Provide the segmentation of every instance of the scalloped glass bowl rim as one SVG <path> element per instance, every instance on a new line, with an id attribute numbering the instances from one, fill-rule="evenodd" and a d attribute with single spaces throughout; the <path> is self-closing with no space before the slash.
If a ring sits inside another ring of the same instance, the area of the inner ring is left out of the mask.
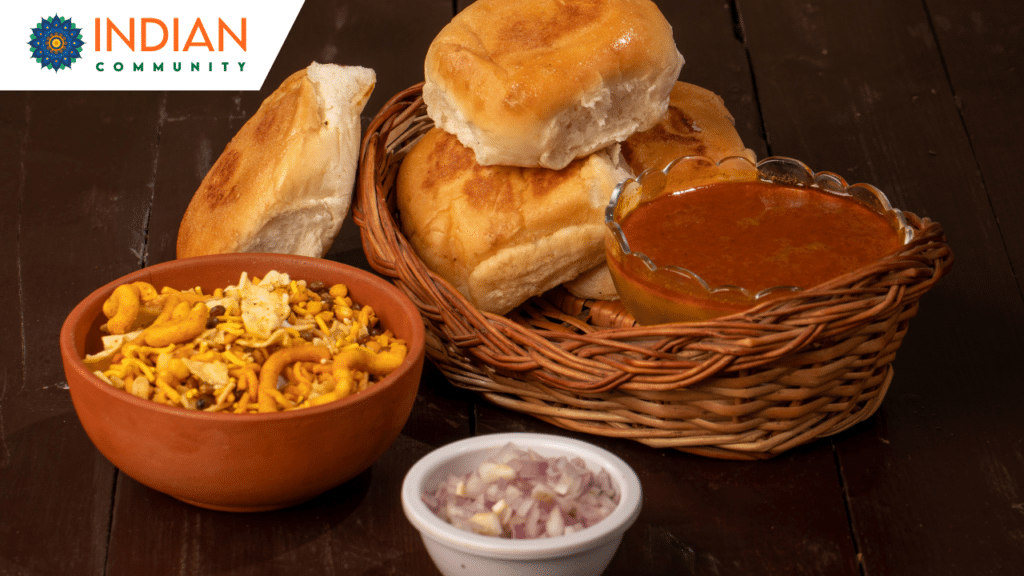
<path id="1" fill-rule="evenodd" d="M 864 183 L 850 184 L 840 175 L 827 171 L 815 172 L 802 162 L 792 158 L 777 156 L 766 157 L 755 164 L 745 157 L 739 156 L 726 157 L 717 162 L 707 156 L 685 156 L 674 159 L 661 170 L 651 169 L 617 184 L 605 210 L 605 224 L 610 231 L 623 258 L 632 257 L 639 259 L 651 273 L 663 271 L 673 273 L 695 281 L 709 294 L 739 293 L 755 303 L 769 296 L 784 292 L 800 291 L 806 287 L 788 286 L 770 287 L 754 293 L 745 288 L 732 285 L 711 286 L 697 273 L 680 266 L 659 266 L 642 252 L 631 252 L 628 242 L 619 224 L 615 220 L 616 208 L 624 192 L 632 185 L 643 186 L 644 182 L 659 173 L 665 176 L 677 165 L 683 162 L 699 162 L 710 163 L 720 167 L 727 162 L 740 161 L 754 168 L 762 181 L 812 188 L 836 195 L 850 198 L 890 219 L 900 239 L 900 247 L 908 244 L 913 238 L 914 231 L 908 224 L 902 211 L 893 207 L 886 195 L 874 185 Z M 660 192 L 653 197 L 661 196 L 664 192 Z"/>

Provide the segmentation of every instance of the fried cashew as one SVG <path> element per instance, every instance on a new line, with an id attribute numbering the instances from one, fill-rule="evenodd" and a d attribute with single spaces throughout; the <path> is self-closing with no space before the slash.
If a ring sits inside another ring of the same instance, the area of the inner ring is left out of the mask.
<path id="1" fill-rule="evenodd" d="M 127 384 L 125 389 L 134 395 L 147 400 L 152 396 L 152 387 L 147 379 L 143 376 L 139 376 L 134 379 L 129 386 Z"/>
<path id="2" fill-rule="evenodd" d="M 388 349 L 379 352 L 375 352 L 363 347 L 353 346 L 341 350 L 334 358 L 332 373 L 335 385 L 333 390 L 310 400 L 312 406 L 323 404 L 346 397 L 354 391 L 356 387 L 353 370 L 364 372 L 379 376 L 388 374 L 397 368 L 405 358 L 407 354 L 407 347 L 403 342 L 393 341 Z"/>
<path id="3" fill-rule="evenodd" d="M 161 311 L 149 326 L 152 327 L 163 324 L 171 320 L 174 315 L 175 311 L 182 302 L 182 300 L 173 294 L 165 297 L 164 298 Z"/>
<path id="4" fill-rule="evenodd" d="M 295 362 L 325 362 L 331 360 L 331 352 L 327 347 L 308 345 L 281 349 L 275 352 L 268 357 L 260 370 L 257 401 L 260 412 L 274 412 L 278 411 L 277 404 L 291 408 L 291 404 L 277 389 L 278 378 L 284 367 Z"/>
<path id="5" fill-rule="evenodd" d="M 405 358 L 407 354 L 407 347 L 403 342 L 393 341 L 387 349 L 376 353 L 366 348 L 356 346 L 352 346 L 342 349 L 334 358 L 335 371 L 342 368 L 364 371 L 378 376 L 388 374 L 397 368 Z"/>
<path id="6" fill-rule="evenodd" d="M 138 288 L 141 301 L 144 303 L 150 302 L 159 297 L 159 293 L 153 285 L 147 282 L 137 281 L 132 284 L 137 288 Z"/>
<path id="7" fill-rule="evenodd" d="M 160 323 L 156 322 L 144 331 L 142 336 L 147 345 L 157 347 L 186 342 L 198 336 L 205 330 L 209 316 L 209 308 L 202 302 L 197 303 L 188 310 L 188 302 L 180 302 L 174 309 L 169 320 Z M 187 313 L 182 313 L 186 309 Z"/>
<path id="8" fill-rule="evenodd" d="M 142 303 L 151 301 L 157 297 L 157 290 L 149 283 L 139 281 L 129 284 L 123 284 L 114 289 L 111 295 L 103 304 L 102 311 L 108 317 L 107 329 L 110 334 L 123 334 L 129 332 L 138 318 Z"/>
<path id="9" fill-rule="evenodd" d="M 309 402 L 311 406 L 317 406 L 338 400 L 347 396 L 352 393 L 356 385 L 350 368 L 340 367 L 333 370 L 333 377 L 335 385 L 333 390 L 311 399 Z"/>
<path id="10" fill-rule="evenodd" d="M 107 328 L 110 334 L 123 334 L 128 332 L 138 315 L 141 303 L 139 289 L 133 284 L 125 284 L 117 287 L 103 305 L 103 313 L 108 317 Z"/>
<path id="11" fill-rule="evenodd" d="M 182 291 L 167 287 L 164 287 L 161 291 L 162 296 L 170 298 L 176 298 L 187 301 L 191 304 L 194 304 L 198 302 L 204 302 L 210 299 L 211 296 L 189 291 Z"/>

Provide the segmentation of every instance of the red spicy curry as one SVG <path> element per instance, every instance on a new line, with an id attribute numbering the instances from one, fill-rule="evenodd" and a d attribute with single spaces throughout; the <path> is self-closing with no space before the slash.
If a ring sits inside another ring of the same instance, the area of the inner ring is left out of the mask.
<path id="1" fill-rule="evenodd" d="M 620 296 L 640 325 L 706 320 L 744 310 L 757 302 L 751 296 L 766 289 L 781 286 L 809 288 L 855 270 L 896 250 L 902 241 L 888 218 L 853 200 L 814 189 L 791 187 L 769 181 L 727 181 L 655 198 L 636 207 L 617 220 L 633 254 L 643 253 L 659 267 L 651 272 L 641 260 L 627 255 L 609 236 L 607 265 Z M 712 288 L 735 286 L 744 288 L 750 296 L 736 290 L 708 292 L 687 277 L 669 272 L 666 266 L 678 266 L 699 276 Z M 769 300 L 782 292 L 775 291 L 764 297 Z"/>
<path id="2" fill-rule="evenodd" d="M 739 286 L 754 292 L 777 286 L 793 286 L 809 288 L 874 261 L 898 248 L 900 241 L 895 230 L 883 216 L 852 200 L 817 190 L 758 181 L 721 183 L 662 196 L 637 207 L 620 222 L 632 253 L 644 253 L 659 267 L 678 266 L 696 273 L 712 287 L 727 285 Z"/>

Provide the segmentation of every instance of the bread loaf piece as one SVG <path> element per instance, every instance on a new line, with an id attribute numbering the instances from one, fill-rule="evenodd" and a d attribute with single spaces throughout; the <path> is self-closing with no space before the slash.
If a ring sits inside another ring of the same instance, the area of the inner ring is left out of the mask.
<path id="1" fill-rule="evenodd" d="M 605 230 L 603 214 L 614 185 L 630 174 L 615 146 L 575 161 L 562 170 L 478 165 L 471 150 L 460 144 L 454 136 L 436 128 L 424 135 L 402 162 L 397 181 L 397 201 L 403 233 L 426 266 L 450 283 L 480 310 L 503 315 L 531 297 L 556 286 L 603 262 Z"/>
<path id="2" fill-rule="evenodd" d="M 686 82 L 676 82 L 671 92 L 669 108 L 656 124 L 648 130 L 631 135 L 622 145 L 622 153 L 636 176 L 649 169 L 660 170 L 673 160 L 683 156 L 704 156 L 717 163 L 734 156 L 744 158 L 750 162 L 725 162 L 720 167 L 710 163 L 689 163 L 673 171 L 673 176 L 682 186 L 691 187 L 721 179 L 752 178 L 757 174 L 752 165 L 757 161 L 754 152 L 745 146 L 735 127 L 735 122 L 720 96 L 707 89 Z"/>
<path id="3" fill-rule="evenodd" d="M 571 295 L 587 300 L 619 300 L 618 294 L 605 261 L 603 259 L 601 264 L 582 273 L 577 277 L 564 283 L 564 286 Z"/>
<path id="4" fill-rule="evenodd" d="M 177 241 L 177 258 L 229 252 L 273 252 L 323 257 L 338 233 L 351 204 L 361 133 L 360 115 L 375 85 L 375 71 L 362 67 L 315 63 L 291 75 L 267 98 L 226 147 L 193 196 L 180 225 Z"/>
<path id="5" fill-rule="evenodd" d="M 654 124 L 666 110 L 669 93 L 684 61 L 674 42 L 671 26 L 651 0 L 478 0 L 459 13 L 434 39 L 426 55 L 423 97 L 435 125 L 454 135 L 474 152 L 480 165 L 539 166 L 554 169 L 563 168 L 576 158 L 590 154 Z"/>

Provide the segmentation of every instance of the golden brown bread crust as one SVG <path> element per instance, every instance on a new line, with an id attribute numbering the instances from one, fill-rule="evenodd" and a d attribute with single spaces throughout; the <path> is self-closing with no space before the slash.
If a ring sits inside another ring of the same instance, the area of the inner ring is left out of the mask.
<path id="1" fill-rule="evenodd" d="M 604 235 L 603 212 L 615 184 L 629 173 L 624 164 L 618 164 L 616 151 L 604 151 L 576 161 L 561 170 L 478 165 L 470 149 L 461 145 L 454 136 L 436 128 L 424 135 L 402 162 L 397 181 L 397 199 L 403 233 L 426 265 L 454 286 L 480 310 L 502 315 L 532 296 L 537 295 L 604 261 Z"/>
<path id="2" fill-rule="evenodd" d="M 633 134 L 622 145 L 622 153 L 636 176 L 649 169 L 661 169 L 674 159 L 683 156 L 705 156 L 717 162 L 732 156 L 740 156 L 755 164 L 756 157 L 752 150 L 746 148 L 735 128 L 734 119 L 720 96 L 704 88 L 686 82 L 676 82 L 671 92 L 669 108 L 663 117 L 651 129 Z M 705 165 L 690 164 L 685 173 L 678 169 L 672 174 L 690 187 L 716 179 L 753 177 L 755 171 L 744 163 L 725 163 L 720 169 L 705 163 Z"/>
<path id="3" fill-rule="evenodd" d="M 605 261 L 597 266 L 582 273 L 577 277 L 563 284 L 570 294 L 582 299 L 603 300 L 615 300 L 619 298 L 612 278 Z"/>
<path id="4" fill-rule="evenodd" d="M 670 25 L 651 0 L 517 0 L 478 0 L 459 13 L 437 36 L 426 53 L 424 99 L 435 125 L 458 136 L 461 142 L 476 151 L 478 163 L 561 168 L 574 158 L 598 150 L 654 123 L 666 109 L 668 92 L 684 61 L 676 48 Z"/>
<path id="5" fill-rule="evenodd" d="M 271 93 L 225 148 L 196 191 L 180 223 L 176 249 L 178 258 L 229 252 L 278 252 L 323 257 L 337 234 L 350 205 L 360 133 L 359 115 L 374 86 L 375 74 L 368 68 L 314 64 L 289 76 L 278 89 Z"/>
<path id="6" fill-rule="evenodd" d="M 306 79 L 306 70 L 300 70 L 287 78 L 277 90 L 268 96 L 257 112 L 240 130 L 230 142 L 203 180 L 188 207 L 180 225 L 177 246 L 178 258 L 235 251 L 237 239 L 227 232 L 234 222 L 251 220 L 264 205 L 272 200 L 268 196 L 272 189 L 262 186 L 261 167 L 275 164 L 279 155 L 288 153 L 288 142 L 292 131 L 305 129 L 317 123 L 316 101 L 311 84 Z M 248 197 L 249 201 L 241 202 L 243 195 Z"/>

